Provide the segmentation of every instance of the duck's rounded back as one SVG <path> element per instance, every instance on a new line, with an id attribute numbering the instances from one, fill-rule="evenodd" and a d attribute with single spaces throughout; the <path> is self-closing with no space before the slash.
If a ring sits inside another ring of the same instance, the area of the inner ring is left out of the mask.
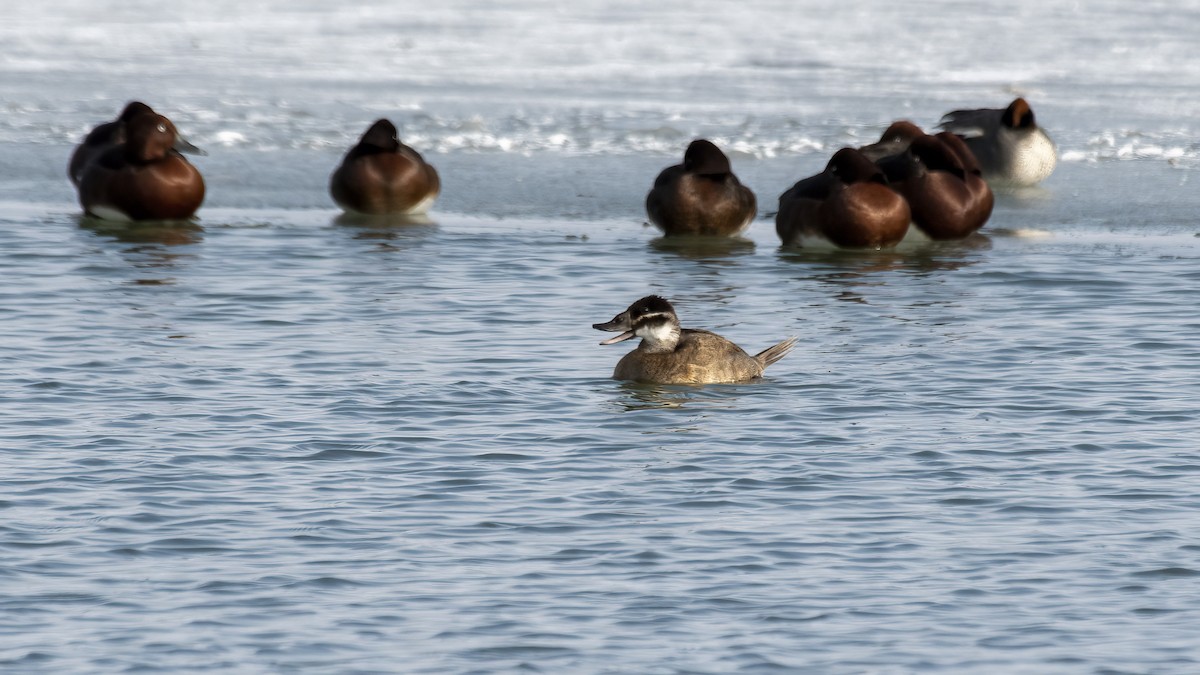
<path id="1" fill-rule="evenodd" d="M 843 148 L 833 155 L 823 172 L 798 182 L 780 197 L 779 209 L 776 215 L 776 231 L 784 245 L 808 246 L 824 242 L 840 248 L 887 248 L 899 243 L 907 232 L 911 216 L 908 203 L 889 187 L 883 172 L 860 152 L 852 148 Z"/>
<path id="2" fill-rule="evenodd" d="M 972 230 L 979 230 L 989 219 L 994 207 L 994 194 L 984 178 L 977 159 L 961 137 L 949 132 L 943 131 L 934 136 L 957 156 L 965 172 L 963 180 L 972 199 L 969 216 L 972 222 L 969 226 Z"/>
<path id="3" fill-rule="evenodd" d="M 948 142 L 936 136 L 927 135 L 913 141 L 908 150 L 902 155 L 882 161 L 894 188 L 905 198 L 911 209 L 913 224 L 931 239 L 940 240 L 964 238 L 983 225 L 991 211 L 991 193 L 980 177 L 967 169 L 967 165 L 974 167 L 969 151 L 952 141 Z"/>

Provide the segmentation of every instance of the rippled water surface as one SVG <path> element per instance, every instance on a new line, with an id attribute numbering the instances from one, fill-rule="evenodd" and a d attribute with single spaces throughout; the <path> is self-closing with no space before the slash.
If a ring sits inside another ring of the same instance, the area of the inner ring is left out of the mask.
<path id="1" fill-rule="evenodd" d="M 815 3 L 487 3 L 217 2 L 181 5 L 60 0 L 8 9 L 0 34 L 0 668 L 6 672 L 801 673 L 1194 673 L 1200 670 L 1200 394 L 1198 120 L 1197 10 L 1168 3 L 867 3 L 835 11 Z M 1041 188 L 1002 194 L 983 234 L 963 242 L 854 254 L 779 250 L 770 217 L 777 195 L 843 145 L 866 142 L 897 116 L 931 126 L 945 110 L 1002 104 L 1026 94 L 1059 144 L 1062 162 Z M 197 158 L 209 196 L 195 224 L 123 226 L 82 219 L 64 170 L 73 143 L 133 97 L 149 101 L 210 154 Z M 602 348 L 591 326 L 652 291 L 671 298 L 686 325 L 714 329 L 754 352 L 794 334 L 800 346 L 756 384 L 694 388 L 623 385 L 607 377 L 630 343 Z M 666 245 L 644 223 L 642 200 L 654 177 L 698 134 L 719 140 L 759 199 L 761 215 L 741 243 Z M 341 218 L 325 191 L 329 172 L 370 121 L 388 115 L 442 173 L 444 193 L 426 221 L 382 224 Z"/>

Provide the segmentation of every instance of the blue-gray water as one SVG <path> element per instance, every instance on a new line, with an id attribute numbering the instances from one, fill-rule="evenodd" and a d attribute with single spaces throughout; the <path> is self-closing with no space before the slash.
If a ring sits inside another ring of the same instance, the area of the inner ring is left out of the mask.
<path id="1" fill-rule="evenodd" d="M 990 9 L 934 1 L 901 9 L 880 1 L 823 15 L 814 3 L 628 3 L 599 7 L 458 0 L 424 12 L 403 3 L 220 2 L 163 9 L 149 2 L 64 1 L 10 8 L 0 36 L 0 669 L 6 672 L 605 673 L 1193 673 L 1200 670 L 1199 352 L 1200 198 L 1195 188 L 1200 75 L 1191 56 L 1198 11 L 1166 3 L 1062 5 L 1027 0 Z M 993 218 L 978 239 L 878 253 L 828 254 L 779 250 L 769 217 L 778 194 L 845 144 L 865 142 L 898 116 L 930 126 L 944 110 L 1004 103 L 1023 92 L 1059 144 L 1063 162 L 1042 188 L 1000 195 Z M 81 220 L 64 169 L 73 143 L 135 96 L 168 114 L 209 156 L 196 158 L 210 191 L 195 226 L 122 227 Z M 793 334 L 800 346 L 757 384 L 695 388 L 631 386 L 607 378 L 630 343 L 603 348 L 591 327 L 651 291 L 673 299 L 685 325 L 714 329 L 754 352 Z M 743 246 L 665 247 L 643 223 L 642 200 L 655 174 L 697 134 L 719 138 L 762 206 Z M 333 165 L 373 119 L 388 115 L 443 173 L 443 194 L 425 224 L 377 225 L 340 219 L 324 187 Z"/>

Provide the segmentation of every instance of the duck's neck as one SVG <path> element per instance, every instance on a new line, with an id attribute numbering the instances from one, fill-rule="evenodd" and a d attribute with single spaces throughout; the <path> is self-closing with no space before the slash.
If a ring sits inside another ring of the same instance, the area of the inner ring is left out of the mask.
<path id="1" fill-rule="evenodd" d="M 671 352 L 675 350 L 680 340 L 681 330 L 678 324 L 665 322 L 642 328 L 637 334 L 643 339 L 639 349 L 651 353 L 658 353 Z"/>

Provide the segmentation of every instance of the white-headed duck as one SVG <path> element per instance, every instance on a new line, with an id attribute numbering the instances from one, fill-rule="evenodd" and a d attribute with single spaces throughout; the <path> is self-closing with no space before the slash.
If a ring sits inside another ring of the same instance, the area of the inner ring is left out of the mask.
<path id="1" fill-rule="evenodd" d="M 751 357 L 733 342 L 707 330 L 681 328 L 673 306 L 663 297 L 651 295 L 638 300 L 609 322 L 594 324 L 593 329 L 622 333 L 618 336 L 602 341 L 602 345 L 613 344 L 636 337 L 642 338 L 642 343 L 618 362 L 613 374 L 614 379 L 661 384 L 697 384 L 746 382 L 761 377 L 764 369 L 785 356 L 794 346 L 795 338 L 785 340 Z"/>

